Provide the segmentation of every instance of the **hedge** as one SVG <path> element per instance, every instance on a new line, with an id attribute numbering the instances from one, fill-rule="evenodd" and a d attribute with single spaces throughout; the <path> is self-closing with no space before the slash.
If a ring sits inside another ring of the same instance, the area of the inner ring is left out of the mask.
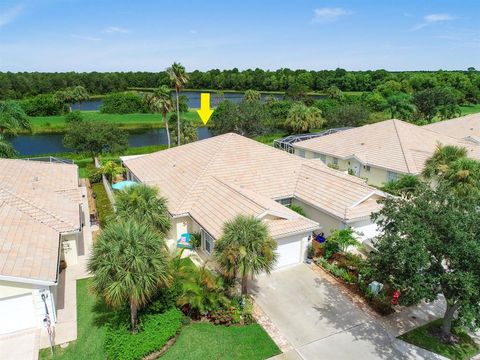
<path id="1" fill-rule="evenodd" d="M 105 339 L 105 350 L 108 359 L 115 360 L 135 360 L 140 359 L 160 349 L 166 344 L 168 340 L 175 336 L 181 327 L 181 322 L 183 315 L 181 311 L 175 308 L 173 308 L 161 314 L 146 314 L 141 317 L 140 331 L 136 334 L 132 334 L 130 330 L 130 323 L 124 322 L 115 325 L 111 324 L 107 325 Z"/>

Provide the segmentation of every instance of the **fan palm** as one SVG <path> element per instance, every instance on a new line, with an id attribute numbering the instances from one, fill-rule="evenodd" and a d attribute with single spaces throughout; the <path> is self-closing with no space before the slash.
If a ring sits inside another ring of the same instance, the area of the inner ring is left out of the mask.
<path id="1" fill-rule="evenodd" d="M 442 180 L 447 187 L 454 190 L 456 194 L 462 197 L 477 195 L 480 193 L 480 162 L 476 160 L 464 157 L 450 163 L 448 171 L 444 175 Z"/>
<path id="2" fill-rule="evenodd" d="M 163 235 L 167 235 L 171 227 L 170 215 L 167 206 L 167 200 L 159 195 L 158 189 L 142 184 L 138 184 L 127 188 L 121 191 L 117 192 L 115 199 L 115 217 L 119 220 L 123 220 L 134 219 L 139 222 L 152 227 Z"/>
<path id="3" fill-rule="evenodd" d="M 89 272 L 93 274 L 92 285 L 94 292 L 103 298 L 106 303 L 112 307 L 119 308 L 128 303 L 130 308 L 130 318 L 132 332 L 137 332 L 138 326 L 138 310 L 144 306 L 155 293 L 158 287 L 168 286 L 170 282 L 169 267 L 169 258 L 164 239 L 160 234 L 144 224 L 139 223 L 132 220 L 113 222 L 104 229 L 96 240 L 91 257 L 87 266 Z"/>
<path id="4" fill-rule="evenodd" d="M 189 80 L 189 77 L 185 70 L 185 67 L 179 63 L 174 62 L 172 66 L 167 69 L 167 72 L 175 88 L 176 96 L 176 101 L 177 123 L 177 134 L 180 134 L 180 117 L 179 98 L 179 94 L 181 90 Z M 181 143 L 180 137 L 177 137 L 177 145 L 180 145 Z"/>
<path id="5" fill-rule="evenodd" d="M 276 243 L 269 235 L 266 225 L 260 220 L 252 216 L 239 215 L 231 221 L 226 223 L 223 230 L 223 236 L 216 242 L 214 252 L 215 258 L 221 268 L 226 274 L 233 275 L 239 275 L 241 278 L 242 295 L 246 295 L 248 291 L 248 277 L 263 272 L 269 273 L 273 269 L 277 259 L 276 247 Z"/>
<path id="6" fill-rule="evenodd" d="M 171 145 L 169 128 L 167 118 L 168 113 L 173 110 L 173 102 L 172 102 L 170 90 L 167 86 L 163 85 L 157 89 L 152 93 L 146 94 L 144 100 L 150 110 L 155 113 L 158 112 L 162 114 L 163 121 L 165 122 L 165 125 L 167 137 L 168 149 Z"/>
<path id="7" fill-rule="evenodd" d="M 286 120 L 285 125 L 291 132 L 296 133 L 303 133 L 308 132 L 311 128 L 316 127 L 322 127 L 325 121 L 322 117 L 321 112 L 318 108 L 314 107 L 308 107 L 301 103 L 296 103 L 290 109 Z"/>
<path id="8" fill-rule="evenodd" d="M 436 176 L 441 175 L 447 172 L 450 164 L 455 161 L 459 159 L 467 157 L 467 151 L 465 148 L 451 145 L 443 146 L 440 144 L 438 144 L 434 153 L 433 156 L 426 161 L 422 175 L 426 178 L 432 178 Z"/>

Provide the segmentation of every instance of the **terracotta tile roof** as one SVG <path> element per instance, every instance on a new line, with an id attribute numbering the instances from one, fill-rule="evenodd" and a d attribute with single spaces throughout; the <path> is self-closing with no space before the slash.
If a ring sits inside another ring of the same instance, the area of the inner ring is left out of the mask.
<path id="1" fill-rule="evenodd" d="M 474 140 L 474 142 L 478 141 L 480 144 L 480 113 L 478 113 L 469 115 L 448 120 L 441 121 L 430 124 L 423 126 L 423 128 L 445 135 L 446 135 L 460 139 L 466 139 L 470 138 Z"/>
<path id="2" fill-rule="evenodd" d="M 219 234 L 224 223 L 238 214 L 251 214 L 257 216 L 267 210 L 284 215 L 267 222 L 276 236 L 298 230 L 302 225 L 305 230 L 317 225 L 309 220 L 298 216 L 292 211 L 272 200 L 293 197 L 310 202 L 324 211 L 347 221 L 352 220 L 346 210 L 370 194 L 381 193 L 367 185 L 364 180 L 330 169 L 318 160 L 307 160 L 235 134 L 231 133 L 136 158 L 122 157 L 123 162 L 141 182 L 159 187 L 161 192 L 169 201 L 169 210 L 173 215 L 190 214 L 215 237 Z M 287 219 L 294 214 L 294 218 Z"/>
<path id="3" fill-rule="evenodd" d="M 76 165 L 61 164 L 22 160 L 0 159 L 0 212 L 4 215 L 0 217 L 0 275 L 24 277 L 38 280 L 55 281 L 58 259 L 59 238 L 61 233 L 79 231 L 80 227 L 80 211 L 81 195 L 78 183 L 78 169 Z"/>
<path id="4" fill-rule="evenodd" d="M 34 219 L 26 213 L 9 204 L 0 201 L 0 274 L 4 276 L 24 278 L 55 282 L 57 275 L 57 270 L 59 246 L 59 238 L 60 234 L 52 228 Z"/>
<path id="5" fill-rule="evenodd" d="M 402 173 L 419 174 L 422 170 L 425 162 L 433 153 L 438 143 L 445 145 L 454 145 L 466 147 L 471 157 L 480 158 L 480 148 L 465 141 L 432 131 L 425 127 L 418 126 L 399 120 L 393 119 L 343 131 L 332 134 L 295 143 L 293 147 L 329 155 L 342 159 L 356 158 L 364 164 Z"/>

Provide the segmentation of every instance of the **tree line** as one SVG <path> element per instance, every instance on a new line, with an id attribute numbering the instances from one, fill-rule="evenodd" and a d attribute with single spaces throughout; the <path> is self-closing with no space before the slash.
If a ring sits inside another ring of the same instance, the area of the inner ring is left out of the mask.
<path id="1" fill-rule="evenodd" d="M 221 70 L 215 69 L 207 71 L 196 70 L 188 73 L 188 87 L 193 89 L 242 90 L 252 89 L 260 91 L 286 91 L 299 88 L 305 91 L 312 91 L 323 92 L 332 87 L 336 87 L 342 91 L 353 91 L 370 92 L 389 81 L 396 81 L 404 91 L 410 93 L 436 87 L 448 87 L 462 93 L 466 100 L 473 102 L 477 102 L 480 90 L 480 73 L 473 68 L 463 71 L 443 71 L 391 72 L 384 70 L 360 71 L 348 71 L 343 69 L 315 71 L 282 69 L 273 71 L 258 69 L 239 70 L 235 68 L 230 70 Z M 0 99 L 20 99 L 41 94 L 53 93 L 60 90 L 77 86 L 82 86 L 91 94 L 105 94 L 113 92 L 125 91 L 130 88 L 157 88 L 163 85 L 171 86 L 171 79 L 167 70 L 158 72 L 92 72 L 86 73 L 68 72 L 64 73 L 22 72 L 17 73 L 7 72 L 0 72 Z"/>

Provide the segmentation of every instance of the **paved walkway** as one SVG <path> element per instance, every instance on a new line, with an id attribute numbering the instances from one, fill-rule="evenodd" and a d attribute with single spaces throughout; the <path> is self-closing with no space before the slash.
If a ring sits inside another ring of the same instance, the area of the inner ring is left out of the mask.
<path id="1" fill-rule="evenodd" d="M 85 222 L 83 230 L 84 245 L 84 254 L 78 257 L 78 263 L 67 267 L 60 275 L 58 293 L 63 295 L 63 305 L 57 301 L 57 322 L 54 329 L 54 341 L 55 345 L 63 344 L 77 339 L 77 312 L 76 283 L 78 279 L 86 278 L 90 276 L 86 269 L 87 262 L 90 255 L 93 243 L 92 236 L 92 232 L 99 229 L 95 226 L 91 228 L 89 218 L 88 199 L 85 186 L 82 188 L 82 195 L 84 195 L 82 206 L 85 216 Z M 48 335 L 45 329 L 41 329 L 40 340 L 40 348 L 46 348 L 50 346 Z"/>
<path id="2" fill-rule="evenodd" d="M 369 359 L 442 359 L 441 357 L 396 339 L 395 334 L 390 333 L 377 319 L 352 302 L 337 286 L 306 265 L 302 264 L 289 268 L 276 271 L 269 275 L 259 276 L 252 284 L 251 290 L 256 302 L 291 345 L 293 349 L 276 357 L 275 359 L 340 359 L 344 360 Z"/>
<path id="3" fill-rule="evenodd" d="M 0 336 L 0 358 L 3 360 L 23 360 L 38 359 L 39 340 L 40 334 L 39 329 L 29 329 L 20 332 L 16 332 L 11 334 Z"/>

